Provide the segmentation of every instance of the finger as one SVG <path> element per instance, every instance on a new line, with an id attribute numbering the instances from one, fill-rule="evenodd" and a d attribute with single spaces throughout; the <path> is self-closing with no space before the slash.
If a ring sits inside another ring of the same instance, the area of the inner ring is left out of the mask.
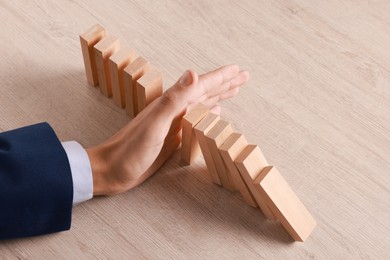
<path id="1" fill-rule="evenodd" d="M 236 87 L 220 95 L 212 97 L 202 102 L 202 103 L 210 108 L 217 104 L 220 101 L 228 99 L 235 96 L 239 93 L 240 88 L 238 87 Z"/>
<path id="2" fill-rule="evenodd" d="M 242 71 L 240 71 L 236 76 L 229 80 L 225 82 L 221 85 L 210 90 L 207 94 L 208 97 L 211 97 L 222 94 L 223 93 L 238 86 L 240 86 L 247 82 L 249 79 L 249 72 L 244 70 Z"/>
<path id="3" fill-rule="evenodd" d="M 220 115 L 221 111 L 221 108 L 219 104 L 218 103 L 216 104 L 212 107 L 210 108 L 210 112 L 215 114 Z"/>
<path id="4" fill-rule="evenodd" d="M 207 95 L 206 94 L 199 98 L 199 102 L 203 102 L 208 99 L 224 93 L 234 88 L 241 86 L 246 83 L 249 79 L 249 72 L 244 70 L 245 71 L 240 71 L 240 73 L 235 77 L 229 81 L 222 84 L 221 86 L 217 88 L 212 92 Z"/>
<path id="5" fill-rule="evenodd" d="M 163 94 L 160 98 L 159 102 L 161 109 L 166 109 L 167 107 L 169 111 L 172 112 L 172 115 L 176 115 L 186 108 L 188 104 L 193 97 L 193 92 L 197 89 L 196 87 L 198 83 L 198 77 L 197 73 L 191 70 L 186 70 L 181 77 L 173 86 L 163 93 Z"/>
<path id="6" fill-rule="evenodd" d="M 224 66 L 215 70 L 199 76 L 199 83 L 203 90 L 203 94 L 206 94 L 213 90 L 213 88 L 216 88 L 238 75 L 239 71 L 239 67 L 235 64 L 231 64 L 231 65 Z"/>
<path id="7" fill-rule="evenodd" d="M 184 114 L 189 101 L 192 97 L 191 94 L 196 87 L 198 83 L 198 76 L 194 71 L 189 70 L 184 73 L 180 79 L 159 98 L 154 101 L 148 106 L 152 106 L 151 107 L 148 112 L 147 118 L 154 125 L 153 131 L 160 133 L 158 136 L 166 136 L 169 132 L 171 128 L 181 127 L 180 126 L 181 119 Z"/>

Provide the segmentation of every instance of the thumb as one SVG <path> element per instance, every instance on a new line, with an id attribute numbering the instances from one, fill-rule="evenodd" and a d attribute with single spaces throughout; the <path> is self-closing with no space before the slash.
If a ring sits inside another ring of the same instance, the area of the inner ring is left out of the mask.
<path id="1" fill-rule="evenodd" d="M 161 109 L 171 116 L 169 118 L 174 118 L 184 112 L 189 104 L 189 103 L 193 98 L 194 90 L 198 82 L 198 77 L 197 73 L 192 70 L 186 70 L 177 82 L 173 86 L 163 93 L 163 94 L 160 98 L 159 105 Z"/>

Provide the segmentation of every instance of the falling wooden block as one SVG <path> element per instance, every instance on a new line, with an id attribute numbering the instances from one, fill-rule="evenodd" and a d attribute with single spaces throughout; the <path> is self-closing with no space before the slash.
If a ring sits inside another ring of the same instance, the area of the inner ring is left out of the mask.
<path id="1" fill-rule="evenodd" d="M 222 158 L 227 166 L 235 186 L 240 192 L 245 202 L 249 205 L 253 207 L 259 207 L 248 187 L 243 179 L 240 174 L 234 162 L 238 156 L 244 149 L 248 144 L 243 134 L 236 133 L 232 133 L 226 140 L 219 148 Z"/>
<path id="2" fill-rule="evenodd" d="M 219 120 L 205 135 L 206 140 L 208 145 L 219 177 L 223 187 L 231 191 L 235 190 L 232 181 L 229 177 L 229 173 L 228 169 L 223 160 L 219 151 L 219 148 L 233 132 L 233 128 L 229 122 L 223 120 Z"/>
<path id="3" fill-rule="evenodd" d="M 214 163 L 212 155 L 207 142 L 205 136 L 214 125 L 220 120 L 219 116 L 212 113 L 208 113 L 194 128 L 194 130 L 196 137 L 199 142 L 200 147 L 205 160 L 209 175 L 213 183 L 218 184 L 216 185 L 221 185 L 221 182 L 217 171 Z"/>
<path id="4" fill-rule="evenodd" d="M 98 81 L 98 75 L 95 60 L 94 52 L 93 48 L 95 44 L 96 44 L 104 37 L 106 32 L 104 28 L 98 24 L 96 24 L 83 33 L 79 36 L 84 63 L 85 71 L 88 83 L 93 86 L 97 86 L 99 82 Z"/>
<path id="5" fill-rule="evenodd" d="M 162 80 L 162 74 L 157 68 L 151 67 L 141 78 L 137 79 L 136 90 L 138 106 L 138 112 L 140 112 L 148 105 L 154 100 L 162 95 L 163 91 Z"/>
<path id="6" fill-rule="evenodd" d="M 198 124 L 200 120 L 206 116 L 209 111 L 208 107 L 200 103 L 194 107 L 183 117 L 182 122 L 182 137 L 181 156 L 182 160 L 189 166 L 199 155 L 201 153 L 199 143 L 195 136 L 194 128 L 196 124 Z"/>
<path id="7" fill-rule="evenodd" d="M 137 81 L 140 77 L 144 75 L 145 72 L 149 70 L 150 66 L 148 61 L 142 57 L 137 57 L 134 61 L 124 68 L 124 85 L 126 104 L 126 110 L 127 114 L 134 118 L 138 113 L 138 103 L 136 91 L 136 87 Z"/>
<path id="8" fill-rule="evenodd" d="M 125 107 L 125 97 L 123 69 L 136 59 L 138 55 L 134 49 L 127 47 L 122 47 L 118 52 L 112 55 L 109 59 L 109 65 L 110 77 L 112 89 L 112 93 L 113 99 L 115 104 L 122 108 Z"/>
<path id="9" fill-rule="evenodd" d="M 263 213 L 266 218 L 272 220 L 276 219 L 266 203 L 265 199 L 258 193 L 253 183 L 256 178 L 267 165 L 268 167 L 268 163 L 263 154 L 258 146 L 254 145 L 247 145 L 244 149 L 238 156 L 234 162 L 244 180 Z"/>
<path id="10" fill-rule="evenodd" d="M 269 166 L 264 168 L 254 181 L 254 185 L 258 193 L 266 200 L 267 204 L 285 229 L 295 241 L 305 241 L 313 231 L 316 225 L 316 222 L 312 216 L 276 168 L 272 166 Z"/>
<path id="11" fill-rule="evenodd" d="M 107 36 L 104 38 L 94 46 L 95 61 L 97 67 L 98 77 L 100 89 L 105 96 L 110 97 L 112 94 L 110 75 L 109 68 L 109 57 L 118 51 L 120 47 L 119 40 L 116 36 Z"/>

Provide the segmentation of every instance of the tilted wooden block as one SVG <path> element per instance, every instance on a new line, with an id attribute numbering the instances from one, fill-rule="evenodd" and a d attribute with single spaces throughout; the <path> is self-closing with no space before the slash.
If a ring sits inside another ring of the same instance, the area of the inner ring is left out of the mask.
<path id="1" fill-rule="evenodd" d="M 142 76 L 149 70 L 150 66 L 149 62 L 144 58 L 140 56 L 134 60 L 131 64 L 124 68 L 124 85 L 126 101 L 126 110 L 127 114 L 134 118 L 138 113 L 138 102 L 137 98 L 136 89 L 137 80 Z"/>
<path id="2" fill-rule="evenodd" d="M 163 91 L 162 80 L 162 74 L 157 68 L 151 67 L 142 77 L 137 80 L 137 90 L 136 90 L 138 106 L 138 112 L 140 112 L 148 105 L 154 100 L 162 95 Z"/>
<path id="3" fill-rule="evenodd" d="M 85 70 L 86 75 L 88 83 L 93 86 L 98 86 L 98 75 L 95 60 L 94 52 L 93 48 L 95 44 L 96 44 L 104 37 L 106 32 L 104 28 L 98 24 L 96 24 L 83 33 L 79 36 L 83 58 Z"/>
<path id="4" fill-rule="evenodd" d="M 183 117 L 182 122 L 182 138 L 181 155 L 181 159 L 189 166 L 199 155 L 201 153 L 199 143 L 195 136 L 194 128 L 196 124 L 198 124 L 200 120 L 206 116 L 209 111 L 208 107 L 200 103 L 194 107 Z"/>
<path id="5" fill-rule="evenodd" d="M 209 131 L 205 136 L 207 142 L 219 176 L 221 182 L 223 187 L 233 192 L 234 188 L 233 183 L 229 176 L 229 172 L 227 167 L 224 162 L 219 151 L 219 148 L 233 132 L 233 128 L 229 122 L 223 120 L 219 120 Z"/>
<path id="6" fill-rule="evenodd" d="M 232 133 L 226 140 L 219 148 L 222 157 L 225 163 L 229 170 L 231 178 L 234 182 L 234 186 L 239 190 L 245 202 L 249 205 L 253 207 L 259 207 L 248 187 L 243 179 L 240 174 L 234 162 L 238 156 L 248 144 L 243 134 L 237 133 Z"/>
<path id="7" fill-rule="evenodd" d="M 94 46 L 95 61 L 96 63 L 98 75 L 100 89 L 103 94 L 108 97 L 111 97 L 112 93 L 110 76 L 109 67 L 109 57 L 118 51 L 120 47 L 119 40 L 116 36 L 106 36 Z"/>
<path id="8" fill-rule="evenodd" d="M 264 168 L 254 182 L 255 187 L 258 192 L 267 202 L 267 203 L 282 225 L 295 241 L 305 241 L 313 231 L 316 225 L 316 222 L 312 216 L 276 168 L 272 166 L 269 166 Z"/>
<path id="9" fill-rule="evenodd" d="M 275 220 L 275 217 L 271 211 L 265 200 L 257 191 L 253 183 L 256 178 L 267 165 L 268 167 L 268 163 L 263 154 L 258 146 L 254 145 L 247 145 L 244 149 L 238 156 L 236 160 L 234 161 L 241 175 L 245 181 L 252 194 L 259 206 L 261 210 L 266 218 L 271 220 Z"/>
<path id="10" fill-rule="evenodd" d="M 124 80 L 123 69 L 136 59 L 138 55 L 134 49 L 133 49 L 126 46 L 121 48 L 118 52 L 112 55 L 109 59 L 109 65 L 110 77 L 112 89 L 112 93 L 113 99 L 115 104 L 122 108 L 125 107 L 125 99 Z"/>
<path id="11" fill-rule="evenodd" d="M 195 127 L 194 130 L 196 137 L 199 142 L 201 150 L 205 160 L 209 175 L 213 183 L 218 184 L 216 185 L 221 185 L 221 182 L 212 157 L 211 152 L 207 143 L 205 136 L 212 127 L 220 120 L 219 116 L 212 113 L 208 113 Z"/>

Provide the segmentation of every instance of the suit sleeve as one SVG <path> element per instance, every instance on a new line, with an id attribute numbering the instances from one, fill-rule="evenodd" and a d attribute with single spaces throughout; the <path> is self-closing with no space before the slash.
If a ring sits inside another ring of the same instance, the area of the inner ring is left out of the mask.
<path id="1" fill-rule="evenodd" d="M 0 134 L 0 239 L 5 239 L 39 235 L 66 230 L 70 229 L 73 194 L 73 189 L 71 171 L 67 156 L 60 142 L 51 127 L 46 123 L 38 124 L 6 132 Z"/>

